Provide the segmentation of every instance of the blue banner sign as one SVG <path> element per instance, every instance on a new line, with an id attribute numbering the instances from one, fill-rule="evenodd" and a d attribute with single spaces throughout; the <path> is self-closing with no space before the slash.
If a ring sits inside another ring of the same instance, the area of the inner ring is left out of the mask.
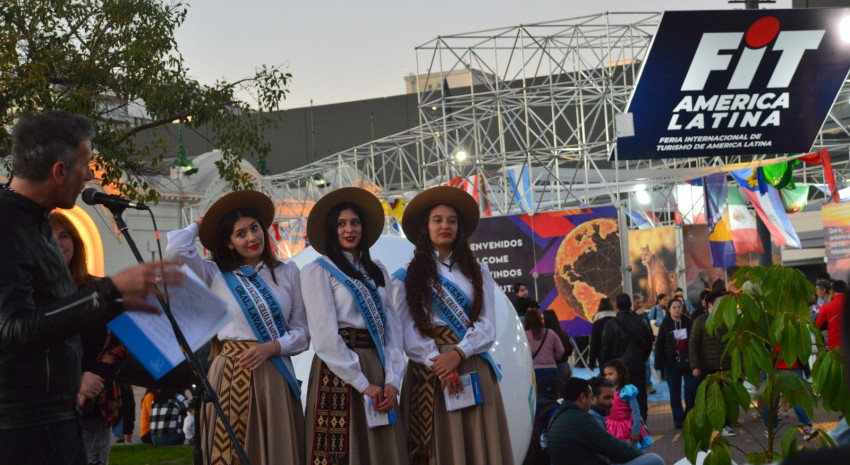
<path id="1" fill-rule="evenodd" d="M 824 8 L 820 9 L 713 11 L 676 11 L 664 13 L 627 109 L 626 121 L 632 120 L 635 134 L 626 134 L 618 127 L 617 153 L 619 160 L 795 153 L 809 151 L 850 69 L 850 8 Z"/>

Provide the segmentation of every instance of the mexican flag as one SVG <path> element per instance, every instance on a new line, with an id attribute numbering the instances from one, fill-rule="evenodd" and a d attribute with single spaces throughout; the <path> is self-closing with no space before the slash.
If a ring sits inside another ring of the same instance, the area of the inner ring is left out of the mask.
<path id="1" fill-rule="evenodd" d="M 763 246 L 757 233 L 755 216 L 748 208 L 741 195 L 737 186 L 732 185 L 728 187 L 728 205 L 732 237 L 736 254 L 759 253 L 763 253 Z"/>

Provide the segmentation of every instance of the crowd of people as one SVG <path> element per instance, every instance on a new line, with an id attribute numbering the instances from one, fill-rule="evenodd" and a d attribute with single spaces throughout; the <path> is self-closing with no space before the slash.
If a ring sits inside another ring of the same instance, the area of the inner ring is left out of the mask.
<path id="1" fill-rule="evenodd" d="M 514 455 L 499 383 L 502 369 L 487 352 L 496 340 L 495 284 L 486 265 L 477 262 L 467 241 L 479 222 L 478 204 L 463 190 L 444 186 L 430 188 L 414 196 L 405 209 L 401 227 L 414 247 L 413 259 L 401 269 L 391 271 L 369 254 L 383 230 L 384 214 L 380 201 L 368 190 L 348 186 L 328 193 L 313 205 L 307 223 L 307 237 L 320 257 L 302 269 L 277 259 L 271 251 L 268 230 L 275 216 L 271 198 L 257 191 L 237 191 L 220 198 L 193 225 L 168 233 L 168 260 L 141 264 L 103 278 L 87 273 L 84 244 L 70 220 L 54 210 L 72 208 L 84 184 L 91 180 L 93 128 L 88 120 L 59 110 L 37 115 L 24 115 L 14 129 L 10 182 L 0 188 L 0 216 L 13 220 L 0 233 L 4 264 L 0 272 L 0 463 L 107 464 L 111 432 L 133 395 L 122 391 L 117 378 L 128 350 L 106 328 L 106 322 L 128 309 L 158 313 L 146 300 L 185 280 L 177 265 L 186 264 L 224 303 L 232 319 L 216 334 L 209 377 L 226 416 L 220 419 L 210 404 L 196 417 L 184 392 L 153 390 L 142 399 L 142 441 L 160 445 L 199 441 L 205 464 L 234 463 L 238 447 L 224 431 L 227 422 L 252 463 L 512 464 Z M 589 362 L 603 375 L 588 381 L 571 376 L 568 359 L 575 346 L 551 310 L 542 311 L 524 283 L 516 284 L 513 301 L 524 322 L 542 400 L 560 398 L 564 403 L 546 410 L 546 459 L 552 463 L 627 463 L 632 465 L 664 463 L 658 455 L 647 451 L 653 442 L 646 428 L 651 367 L 661 372 L 669 388 L 674 425 L 680 428 L 702 378 L 730 366 L 720 333 L 708 335 L 705 321 L 725 288 L 702 293 L 698 310 L 683 298 L 680 288 L 671 296 L 659 295 L 647 310 L 640 295 L 602 299 L 593 328 Z M 829 333 L 828 345 L 839 346 L 845 282 L 818 281 L 820 301 L 812 307 L 812 319 Z M 296 379 L 291 357 L 306 351 L 312 341 L 315 354 L 306 386 Z M 465 403 L 460 403 L 466 388 L 478 394 Z M 196 238 L 211 256 L 205 260 L 198 252 Z M 306 405 L 301 406 L 301 389 L 306 389 Z M 798 373 L 802 366 L 784 367 Z M 724 435 L 736 434 L 728 425 Z"/>

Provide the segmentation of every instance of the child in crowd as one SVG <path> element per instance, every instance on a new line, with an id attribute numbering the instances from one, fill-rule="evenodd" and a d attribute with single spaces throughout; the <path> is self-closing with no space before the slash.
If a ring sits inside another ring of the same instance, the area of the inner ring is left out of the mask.
<path id="1" fill-rule="evenodd" d="M 614 399 L 610 414 L 606 419 L 606 427 L 609 433 L 620 440 L 631 442 L 637 449 L 643 451 L 654 442 L 643 425 L 637 400 L 637 389 L 633 384 L 628 384 L 629 378 L 628 369 L 620 359 L 614 359 L 605 363 L 602 368 L 604 377 L 612 382 L 615 387 Z"/>
<path id="2" fill-rule="evenodd" d="M 182 429 L 184 434 L 185 440 L 185 444 L 189 446 L 194 446 L 195 442 L 195 408 L 194 404 L 190 404 L 187 414 L 184 420 Z"/>

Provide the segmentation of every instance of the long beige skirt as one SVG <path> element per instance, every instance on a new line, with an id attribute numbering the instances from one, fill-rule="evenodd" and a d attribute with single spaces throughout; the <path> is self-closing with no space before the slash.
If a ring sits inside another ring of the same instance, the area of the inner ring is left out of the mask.
<path id="1" fill-rule="evenodd" d="M 208 375 L 212 386 L 220 396 L 225 415 L 231 418 L 241 417 L 238 408 L 239 402 L 234 400 L 241 396 L 248 395 L 247 418 L 239 435 L 245 435 L 244 447 L 252 465 L 292 464 L 304 463 L 304 417 L 300 400 L 295 396 L 286 380 L 269 360 L 251 373 L 246 393 L 237 376 L 226 377 L 226 363 L 229 356 L 219 355 L 214 359 Z M 241 464 L 227 432 L 221 427 L 211 428 L 216 415 L 213 405 L 209 404 L 205 407 L 204 430 L 199 432 L 205 465 Z M 226 452 L 212 462 L 208 460 L 216 440 Z M 222 386 L 231 391 L 222 393 Z"/>
<path id="2" fill-rule="evenodd" d="M 460 374 L 477 371 L 483 404 L 450 412 L 446 411 L 444 397 L 437 384 L 434 401 L 433 437 L 428 461 L 429 465 L 514 465 L 513 455 L 504 407 L 498 382 L 490 365 L 481 356 L 475 355 L 461 362 L 456 371 Z M 412 409 L 410 389 L 405 389 L 412 371 L 409 366 L 402 388 L 401 403 L 402 416 L 408 432 L 410 414 Z M 453 350 L 456 344 L 442 344 L 437 347 L 443 353 Z"/>
<path id="3" fill-rule="evenodd" d="M 406 438 L 402 418 L 394 425 L 377 427 L 372 429 L 368 428 L 362 394 L 352 388 L 350 393 L 349 412 L 348 454 L 346 463 L 352 465 L 369 464 L 404 465 L 408 464 Z M 307 464 L 312 465 L 312 453 L 317 400 L 321 359 L 314 355 L 310 374 L 306 410 L 306 446 Z M 373 348 L 354 348 L 353 351 L 358 354 L 362 371 L 371 384 L 384 387 L 384 376 L 377 350 Z M 395 411 L 400 418 L 398 407 Z"/>

